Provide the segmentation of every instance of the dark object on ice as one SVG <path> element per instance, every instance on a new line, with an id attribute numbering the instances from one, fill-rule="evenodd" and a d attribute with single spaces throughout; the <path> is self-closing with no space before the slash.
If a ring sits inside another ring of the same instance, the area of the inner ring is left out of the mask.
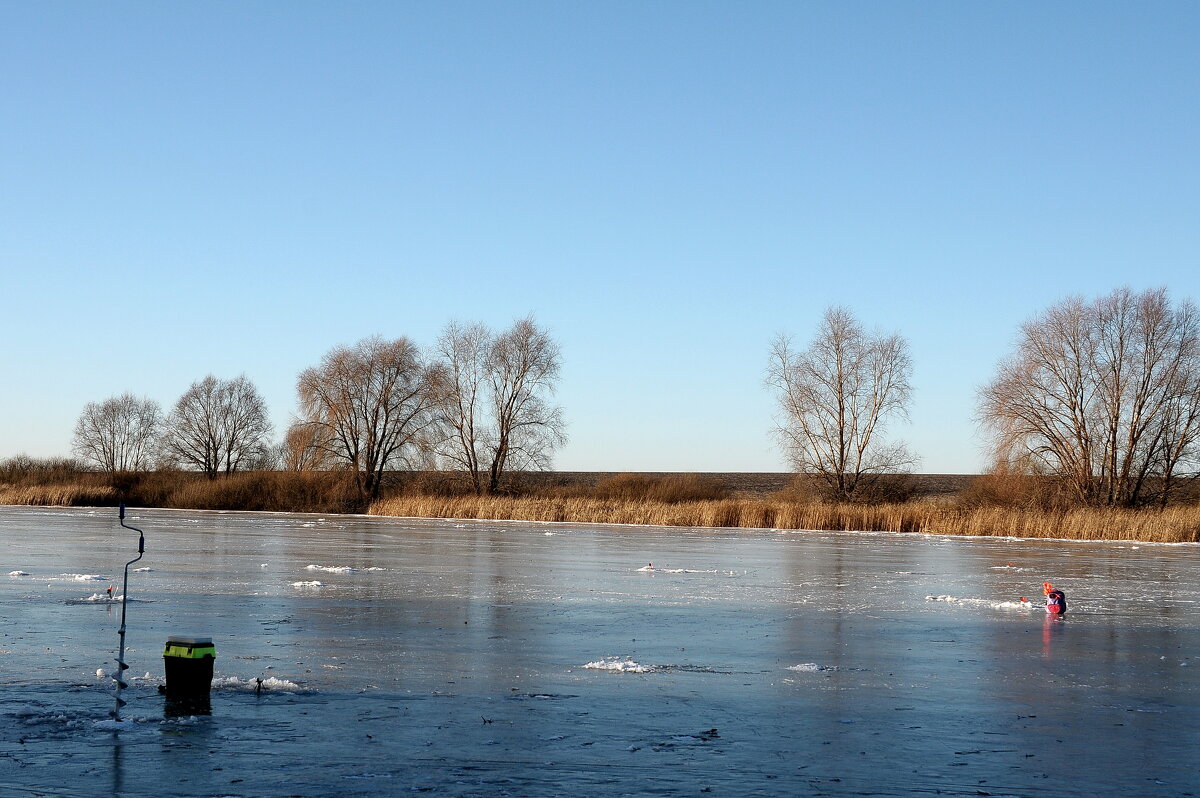
<path id="1" fill-rule="evenodd" d="M 116 684 L 114 709 L 109 713 L 113 719 L 120 721 L 120 708 L 128 703 L 121 698 L 121 691 L 129 685 L 124 681 L 124 673 L 129 667 L 125 661 L 126 611 L 127 607 L 129 566 L 139 561 L 144 556 L 145 548 L 144 533 L 140 529 L 129 526 L 124 522 L 126 507 L 123 503 L 119 507 L 119 524 L 123 528 L 139 532 L 138 557 L 126 563 L 124 570 L 123 593 L 121 599 L 122 603 L 120 627 L 118 631 L 120 643 L 117 661 L 118 669 L 115 679 Z M 111 600 L 111 586 L 108 593 Z"/>
<path id="2" fill-rule="evenodd" d="M 166 681 L 165 693 L 169 699 L 207 698 L 210 692 L 215 658 L 215 648 L 210 637 L 173 636 L 168 637 L 164 650 L 164 657 Z"/>
<path id="3" fill-rule="evenodd" d="M 1043 584 L 1046 600 L 1046 608 L 1047 612 L 1053 615 L 1065 615 L 1067 608 L 1067 602 L 1065 594 L 1062 590 L 1054 588 L 1052 584 L 1048 581 Z"/>

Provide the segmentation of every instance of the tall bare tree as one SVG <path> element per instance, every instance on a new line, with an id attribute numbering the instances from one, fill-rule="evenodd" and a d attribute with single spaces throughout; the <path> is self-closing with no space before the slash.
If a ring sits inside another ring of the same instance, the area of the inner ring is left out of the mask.
<path id="1" fill-rule="evenodd" d="M 488 364 L 492 342 L 492 333 L 481 323 L 465 324 L 450 322 L 443 331 L 437 343 L 438 373 L 435 397 L 441 435 L 433 447 L 448 465 L 466 475 L 474 492 L 481 495 L 486 483 L 481 464 L 491 443 L 491 438 L 486 409 L 486 396 L 488 389 Z"/>
<path id="2" fill-rule="evenodd" d="M 161 409 L 157 402 L 149 399 L 139 399 L 130 392 L 96 403 L 87 402 L 76 424 L 72 450 L 83 459 L 110 474 L 145 471 L 153 466 L 154 447 L 162 419 Z"/>
<path id="3" fill-rule="evenodd" d="M 439 340 L 438 416 L 441 433 L 437 450 L 447 463 L 466 474 L 476 493 L 500 491 L 507 472 L 548 468 L 553 451 L 565 441 L 563 411 L 550 401 L 561 367 L 560 348 L 548 333 L 527 316 L 499 334 L 490 332 L 483 324 L 449 324 Z"/>
<path id="4" fill-rule="evenodd" d="M 405 457 L 414 453 L 417 438 L 433 420 L 430 384 L 431 374 L 416 346 L 403 337 L 391 341 L 375 336 L 360 341 L 352 347 L 336 347 L 324 356 L 320 365 L 303 371 L 298 378 L 300 423 L 311 427 L 311 441 L 331 457 L 354 471 L 358 488 L 365 498 L 378 498 L 385 470 L 404 461 Z"/>
<path id="5" fill-rule="evenodd" d="M 887 335 L 866 332 L 850 311 L 839 306 L 826 309 L 818 332 L 805 350 L 795 352 L 788 337 L 781 335 L 772 344 L 766 382 L 776 390 L 782 415 L 777 433 L 796 471 L 816 479 L 831 497 L 841 500 L 862 499 L 883 475 L 908 472 L 917 461 L 902 443 L 888 443 L 882 438 L 885 425 L 894 418 L 906 418 L 911 392 L 911 362 L 906 341 L 897 334 Z"/>
<path id="6" fill-rule="evenodd" d="M 1172 302 L 1165 288 L 1138 293 L 1125 287 L 1089 302 L 1079 297 L 1067 298 L 1022 325 L 1014 353 L 1000 364 L 995 379 L 980 392 L 980 418 L 992 434 L 999 463 L 1028 465 L 1030 470 L 1063 478 L 1083 504 L 1134 506 L 1156 501 L 1165 504 L 1178 478 L 1196 470 L 1200 454 L 1200 315 L 1191 301 Z"/>
<path id="7" fill-rule="evenodd" d="M 167 419 L 160 445 L 164 459 L 196 468 L 212 479 L 222 473 L 230 474 L 248 466 L 256 466 L 266 458 L 271 427 L 265 402 L 252 382 L 243 375 L 229 380 L 220 380 L 210 375 L 192 385 L 180 398 Z"/>

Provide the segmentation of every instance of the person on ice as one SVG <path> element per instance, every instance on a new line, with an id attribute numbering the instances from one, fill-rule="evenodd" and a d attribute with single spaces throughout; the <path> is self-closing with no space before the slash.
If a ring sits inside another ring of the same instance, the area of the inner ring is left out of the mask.
<path id="1" fill-rule="evenodd" d="M 1067 610 L 1067 602 L 1065 594 L 1062 590 L 1054 588 L 1051 582 L 1048 581 L 1043 583 L 1044 594 L 1046 595 L 1046 611 L 1051 615 L 1064 616 Z"/>

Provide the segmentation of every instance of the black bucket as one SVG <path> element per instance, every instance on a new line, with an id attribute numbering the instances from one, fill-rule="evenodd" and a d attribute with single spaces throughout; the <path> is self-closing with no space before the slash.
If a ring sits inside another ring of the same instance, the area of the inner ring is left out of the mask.
<path id="1" fill-rule="evenodd" d="M 215 648 L 210 637 L 169 636 L 164 649 L 165 674 L 166 678 L 165 693 L 168 699 L 207 699 L 211 689 L 215 657 Z"/>

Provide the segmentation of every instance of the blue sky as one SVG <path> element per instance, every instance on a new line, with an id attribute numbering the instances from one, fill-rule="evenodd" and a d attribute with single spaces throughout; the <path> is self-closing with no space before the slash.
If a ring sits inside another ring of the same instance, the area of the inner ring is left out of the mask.
<path id="1" fill-rule="evenodd" d="M 891 430 L 923 456 L 922 472 L 974 472 L 985 462 L 973 419 L 976 392 L 1011 346 L 1018 324 L 1068 294 L 1167 286 L 1178 299 L 1200 295 L 1200 3 L 761 2 L 757 3 L 45 2 L 0 1 L 0 329 L 5 385 L 0 395 L 0 454 L 65 455 L 82 405 L 130 390 L 170 407 L 195 379 L 247 375 L 260 387 L 280 433 L 294 412 L 296 375 L 332 348 L 376 333 L 429 345 L 450 319 L 501 326 L 530 313 L 560 341 L 565 362 L 559 392 L 571 441 L 555 458 L 560 470 L 786 471 L 771 437 L 775 401 L 761 383 L 770 339 L 782 331 L 806 342 L 826 305 L 845 304 L 867 325 L 906 336 L 915 362 L 912 420 Z"/>

